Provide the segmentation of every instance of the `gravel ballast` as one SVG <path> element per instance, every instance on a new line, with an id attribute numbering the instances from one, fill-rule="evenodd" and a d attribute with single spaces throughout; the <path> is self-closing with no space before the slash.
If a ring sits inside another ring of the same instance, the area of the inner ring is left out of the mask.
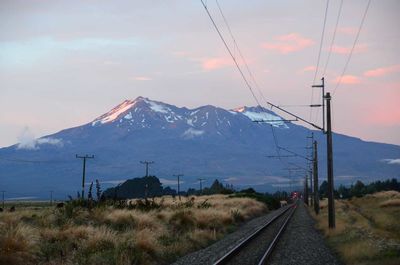
<path id="1" fill-rule="evenodd" d="M 285 231 L 277 244 L 273 253 L 272 254 L 268 264 L 279 265 L 287 265 L 291 264 L 302 265 L 338 265 L 342 264 L 334 255 L 325 243 L 323 237 L 314 227 L 315 223 L 302 202 L 300 202 L 294 214 Z"/>
<path id="2" fill-rule="evenodd" d="M 251 265 L 258 264 L 272 241 L 273 241 L 277 233 L 289 215 L 291 214 L 292 210 L 289 210 L 275 220 L 252 240 L 235 255 L 231 258 L 224 264 L 229 265 L 238 265 L 236 264 L 245 265 Z"/>

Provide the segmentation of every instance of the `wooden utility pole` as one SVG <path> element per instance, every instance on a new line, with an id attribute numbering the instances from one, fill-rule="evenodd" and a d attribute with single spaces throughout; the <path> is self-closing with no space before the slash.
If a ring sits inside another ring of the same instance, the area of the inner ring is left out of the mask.
<path id="1" fill-rule="evenodd" d="M 181 200 L 180 191 L 180 177 L 185 176 L 182 174 L 176 174 L 172 176 L 178 177 L 177 178 L 178 190 L 178 194 L 179 200 Z"/>
<path id="2" fill-rule="evenodd" d="M 85 179 L 86 163 L 86 159 L 93 159 L 94 157 L 94 155 L 88 156 L 90 155 L 80 156 L 79 157 L 76 153 L 76 158 L 83 159 L 83 166 L 82 183 L 82 191 L 81 198 L 84 199 L 84 193 Z"/>
<path id="3" fill-rule="evenodd" d="M 53 190 L 51 190 L 50 193 L 50 206 L 52 206 L 53 198 Z"/>
<path id="4" fill-rule="evenodd" d="M 2 207 L 4 211 L 5 209 L 5 194 L 6 190 L 5 192 L 4 190 L 0 192 L 2 192 Z"/>
<path id="5" fill-rule="evenodd" d="M 313 145 L 313 166 L 314 190 L 314 209 L 316 214 L 319 214 L 319 200 L 318 181 L 318 159 L 317 146 L 317 142 L 318 141 L 314 140 Z"/>
<path id="6" fill-rule="evenodd" d="M 155 162 L 153 161 L 141 161 L 139 162 L 146 165 L 146 175 L 144 176 L 148 177 L 149 176 L 148 172 L 149 172 L 148 168 L 149 170 L 149 164 L 153 164 Z"/>
<path id="7" fill-rule="evenodd" d="M 148 193 L 148 184 L 145 184 L 145 198 L 147 201 Z"/>
<path id="8" fill-rule="evenodd" d="M 202 181 L 206 179 L 203 178 L 198 178 L 200 187 L 200 195 L 202 195 Z"/>
<path id="9" fill-rule="evenodd" d="M 331 96 L 329 92 L 327 92 L 325 98 L 326 102 L 327 114 L 327 120 L 326 118 L 327 125 L 327 129 L 326 133 L 327 137 L 327 166 L 328 186 L 328 210 L 329 228 L 335 228 L 335 215 L 334 194 L 334 190 L 333 167 L 333 150 L 331 120 Z"/>

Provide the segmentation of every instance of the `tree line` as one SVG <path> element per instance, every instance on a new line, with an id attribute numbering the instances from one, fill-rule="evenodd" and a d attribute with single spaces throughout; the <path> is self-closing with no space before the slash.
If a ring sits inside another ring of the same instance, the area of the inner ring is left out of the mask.
<path id="1" fill-rule="evenodd" d="M 334 190 L 334 194 L 335 198 L 347 199 L 353 197 L 361 197 L 365 195 L 374 193 L 376 192 L 392 190 L 396 191 L 400 191 L 400 183 L 396 178 L 388 179 L 381 182 L 380 180 L 372 182 L 368 184 L 364 184 L 362 181 L 358 180 L 353 184 L 349 187 L 343 186 L 345 185 L 341 185 L 336 189 Z M 327 181 L 323 181 L 319 189 L 320 198 L 327 197 L 328 191 L 328 185 Z"/>

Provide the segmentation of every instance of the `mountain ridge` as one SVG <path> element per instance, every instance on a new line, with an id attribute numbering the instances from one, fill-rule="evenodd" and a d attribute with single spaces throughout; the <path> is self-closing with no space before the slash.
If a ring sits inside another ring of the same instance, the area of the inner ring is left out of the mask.
<path id="1" fill-rule="evenodd" d="M 192 109 L 172 105 L 142 97 L 132 100 L 125 100 L 107 112 L 82 125 L 70 128 L 36 139 L 31 143 L 17 144 L 4 148 L 0 148 L 0 157 L 12 160 L 35 161 L 59 161 L 57 162 L 22 162 L 0 160 L 1 179 L 0 186 L 15 193 L 20 182 L 31 181 L 32 186 L 22 190 L 36 195 L 44 193 L 44 188 L 53 190 L 62 185 L 58 192 L 66 194 L 74 194 L 79 188 L 81 173 L 81 161 L 75 160 L 75 154 L 94 154 L 96 158 L 88 162 L 87 173 L 89 180 L 99 179 L 105 183 L 142 176 L 143 169 L 139 161 L 145 159 L 157 161 L 153 167 L 156 176 L 168 182 L 173 180 L 172 175 L 179 171 L 184 173 L 183 187 L 193 187 L 198 177 L 213 179 L 218 178 L 228 183 L 242 187 L 253 186 L 261 190 L 271 190 L 296 186 L 300 187 L 303 176 L 298 173 L 289 174 L 284 168 L 290 166 L 288 162 L 304 166 L 304 161 L 299 157 L 291 159 L 267 159 L 266 156 L 277 154 L 275 140 L 281 146 L 305 156 L 310 152 L 304 148 L 310 130 L 300 125 L 282 122 L 280 116 L 269 110 L 258 107 L 240 107 L 228 110 L 210 105 L 202 106 Z M 372 179 L 399 177 L 400 164 L 390 162 L 400 158 L 400 146 L 363 141 L 356 138 L 334 133 L 334 164 L 337 183 L 348 183 L 357 178 Z M 319 143 L 320 167 L 321 180 L 325 177 L 326 152 L 325 147 L 325 136 L 317 131 L 313 131 Z M 258 123 L 253 121 L 267 119 L 270 123 Z M 276 135 L 274 140 L 271 127 Z M 287 153 L 280 151 L 283 155 Z"/>

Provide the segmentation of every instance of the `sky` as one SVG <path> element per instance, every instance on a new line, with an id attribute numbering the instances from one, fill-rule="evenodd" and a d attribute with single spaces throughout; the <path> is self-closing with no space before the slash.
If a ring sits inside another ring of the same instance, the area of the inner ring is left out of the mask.
<path id="1" fill-rule="evenodd" d="M 97 0 L 75 1 L 42 0 L 38 1 L 0 0 L 0 147 L 16 144 L 27 133 L 39 137 L 89 122 L 125 100 L 142 96 L 182 107 L 193 108 L 209 104 L 229 109 L 256 103 L 219 37 L 199 0 L 101 1 Z M 316 83 L 322 76 L 326 63 L 325 80 L 327 91 L 334 92 L 332 102 L 334 131 L 367 140 L 400 145 L 400 27 L 400 0 L 372 1 L 346 72 L 340 85 L 335 89 L 355 39 L 368 1 L 364 0 L 344 1 L 333 45 L 331 45 L 341 0 L 330 0 Z M 266 99 L 312 121 L 321 121 L 321 112 L 300 105 L 318 104 L 320 89 L 311 87 L 315 75 L 327 1 L 312 1 L 218 0 L 237 43 L 262 93 Z M 249 79 L 245 66 L 214 1 L 208 0 L 207 5 L 233 54 Z M 329 50 L 332 54 L 327 65 Z"/>

